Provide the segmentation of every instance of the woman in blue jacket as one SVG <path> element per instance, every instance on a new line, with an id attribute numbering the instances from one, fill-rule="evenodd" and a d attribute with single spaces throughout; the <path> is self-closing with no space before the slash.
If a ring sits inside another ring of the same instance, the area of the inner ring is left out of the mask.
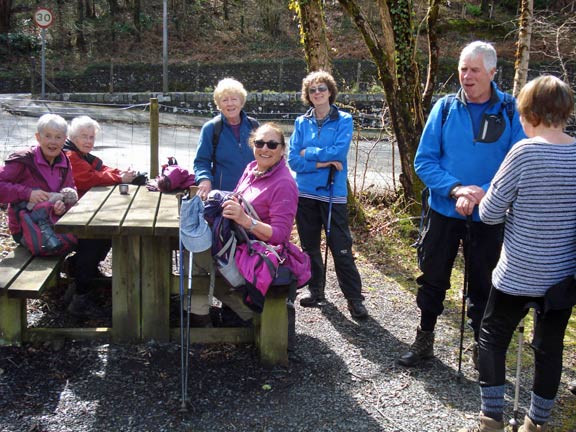
<path id="1" fill-rule="evenodd" d="M 198 193 L 204 200 L 212 189 L 230 191 L 234 189 L 246 166 L 255 159 L 252 150 L 248 144 L 248 140 L 251 132 L 258 127 L 257 121 L 247 116 L 243 109 L 247 97 L 247 93 L 242 84 L 233 78 L 223 78 L 218 84 L 214 91 L 214 101 L 221 113 L 203 125 L 194 162 L 194 173 L 199 189 Z"/>
<path id="2" fill-rule="evenodd" d="M 299 191 L 299 199 L 296 220 L 298 232 L 303 250 L 310 255 L 312 267 L 312 277 L 308 287 L 310 293 L 299 300 L 302 307 L 316 307 L 325 300 L 324 294 L 325 282 L 321 246 L 321 231 L 330 224 L 330 232 L 327 242 L 332 254 L 339 286 L 348 301 L 348 308 L 353 318 L 364 319 L 369 315 L 363 303 L 361 279 L 352 254 L 352 239 L 348 225 L 347 202 L 347 156 L 352 138 L 353 122 L 351 115 L 339 110 L 334 104 L 338 91 L 334 78 L 328 72 L 318 71 L 310 74 L 303 79 L 301 98 L 305 105 L 312 106 L 307 112 L 296 119 L 289 147 L 289 166 L 296 174 L 296 180 Z M 327 221 L 331 208 L 331 222 Z"/>

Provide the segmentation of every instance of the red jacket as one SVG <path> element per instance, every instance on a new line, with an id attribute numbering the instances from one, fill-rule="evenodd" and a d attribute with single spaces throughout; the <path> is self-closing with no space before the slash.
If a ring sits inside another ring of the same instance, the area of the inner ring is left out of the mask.
<path id="1" fill-rule="evenodd" d="M 102 160 L 91 154 L 84 155 L 80 151 L 74 150 L 77 147 L 68 139 L 65 147 L 66 153 L 71 163 L 73 178 L 80 198 L 91 188 L 97 186 L 108 186 L 123 183 L 119 169 L 109 167 L 103 164 Z"/>

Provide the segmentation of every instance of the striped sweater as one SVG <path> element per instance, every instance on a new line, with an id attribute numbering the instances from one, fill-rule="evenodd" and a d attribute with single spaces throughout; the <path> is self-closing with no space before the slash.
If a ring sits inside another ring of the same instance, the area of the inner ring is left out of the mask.
<path id="1" fill-rule="evenodd" d="M 492 282 L 495 288 L 510 295 L 532 296 L 536 297 L 543 296 L 549 287 L 576 271 L 576 142 L 569 144 L 549 144 L 529 139 L 525 139 L 517 143 L 505 158 L 479 208 L 482 221 L 488 224 L 506 222 L 504 240 L 501 256 L 492 276 Z"/>

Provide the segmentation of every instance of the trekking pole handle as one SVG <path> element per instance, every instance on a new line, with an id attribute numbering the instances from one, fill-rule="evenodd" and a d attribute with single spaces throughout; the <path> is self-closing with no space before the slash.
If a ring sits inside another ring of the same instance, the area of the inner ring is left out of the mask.
<path id="1" fill-rule="evenodd" d="M 334 180 L 336 171 L 336 167 L 334 165 L 330 165 L 330 169 L 329 173 L 327 186 L 330 186 L 334 184 Z"/>

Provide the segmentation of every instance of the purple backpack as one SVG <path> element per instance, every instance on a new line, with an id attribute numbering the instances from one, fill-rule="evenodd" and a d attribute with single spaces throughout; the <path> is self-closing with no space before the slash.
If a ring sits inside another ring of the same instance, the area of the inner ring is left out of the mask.
<path id="1" fill-rule="evenodd" d="M 168 159 L 168 163 L 162 166 L 161 174 L 152 182 L 148 183 L 148 190 L 158 190 L 162 192 L 170 192 L 175 190 L 186 189 L 195 184 L 195 178 L 194 174 L 190 174 L 188 170 L 179 166 L 175 158 L 170 156 Z"/>

